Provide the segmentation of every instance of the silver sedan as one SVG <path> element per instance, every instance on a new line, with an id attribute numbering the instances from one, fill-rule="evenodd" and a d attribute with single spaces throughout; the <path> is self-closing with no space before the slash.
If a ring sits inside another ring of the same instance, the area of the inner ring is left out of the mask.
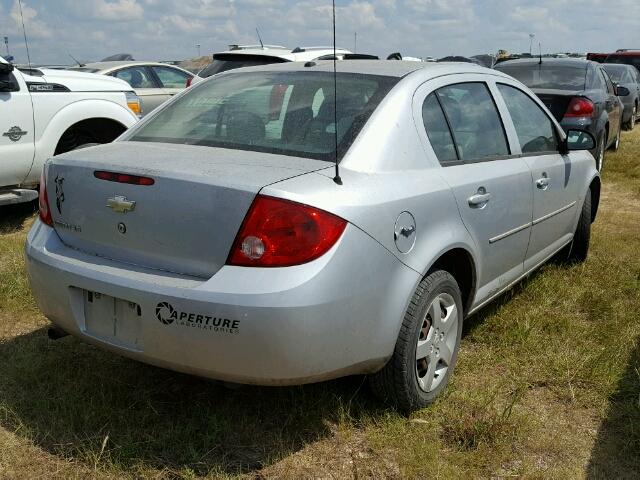
<path id="1" fill-rule="evenodd" d="M 53 323 L 53 337 L 67 333 L 126 356 L 163 367 L 231 382 L 267 385 L 303 384 L 353 374 L 369 374 L 374 391 L 401 410 L 410 411 L 428 404 L 445 388 L 456 362 L 464 320 L 553 256 L 575 263 L 587 257 L 590 229 L 598 208 L 601 181 L 590 152 L 595 140 L 589 133 L 563 130 L 532 92 L 509 76 L 471 64 L 431 64 L 391 61 L 339 61 L 335 87 L 332 61 L 263 66 L 220 74 L 189 89 L 133 127 L 117 142 L 60 155 L 47 162 L 41 184 L 40 217 L 29 234 L 26 249 L 31 287 L 41 310 Z"/>

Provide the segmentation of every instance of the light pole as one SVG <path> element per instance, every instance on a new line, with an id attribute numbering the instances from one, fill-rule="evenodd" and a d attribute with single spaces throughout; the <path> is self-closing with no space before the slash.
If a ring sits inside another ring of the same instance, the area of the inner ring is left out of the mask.
<path id="1" fill-rule="evenodd" d="M 200 51 L 201 44 L 196 44 L 197 52 L 199 58 L 201 55 L 201 49 Z"/>
<path id="2" fill-rule="evenodd" d="M 530 33 L 529 35 L 530 41 L 530 45 L 529 54 L 531 57 L 532 53 L 532 44 L 534 37 L 535 39 L 535 35 L 534 33 Z"/>

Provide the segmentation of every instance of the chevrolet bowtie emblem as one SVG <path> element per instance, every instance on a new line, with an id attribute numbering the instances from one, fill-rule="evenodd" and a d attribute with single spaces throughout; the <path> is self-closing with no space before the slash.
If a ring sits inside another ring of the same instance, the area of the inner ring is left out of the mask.
<path id="1" fill-rule="evenodd" d="M 115 213 L 125 213 L 133 211 L 135 207 L 136 202 L 134 201 L 127 200 L 127 198 L 123 196 L 115 196 L 107 199 L 107 207 L 112 209 Z"/>

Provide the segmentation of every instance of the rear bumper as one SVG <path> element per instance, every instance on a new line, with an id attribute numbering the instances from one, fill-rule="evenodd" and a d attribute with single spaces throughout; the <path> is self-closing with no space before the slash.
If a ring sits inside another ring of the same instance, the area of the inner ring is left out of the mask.
<path id="1" fill-rule="evenodd" d="M 419 276 L 359 229 L 349 224 L 341 240 L 325 255 L 315 261 L 297 267 L 262 269 L 225 266 L 208 280 L 180 276 L 136 267 L 79 252 L 64 245 L 54 230 L 37 221 L 30 232 L 26 244 L 27 268 L 34 296 L 42 312 L 55 324 L 74 336 L 137 360 L 186 373 L 233 382 L 267 385 L 301 384 L 357 373 L 368 373 L 379 369 L 393 352 L 402 317 Z M 96 333 L 85 316 L 85 291 L 96 292 L 137 304 L 141 307 L 135 343 L 123 343 L 117 338 Z"/>

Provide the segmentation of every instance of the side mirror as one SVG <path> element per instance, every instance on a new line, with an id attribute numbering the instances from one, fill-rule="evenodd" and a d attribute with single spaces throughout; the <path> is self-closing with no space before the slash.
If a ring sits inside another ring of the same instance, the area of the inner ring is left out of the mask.
<path id="1" fill-rule="evenodd" d="M 621 86 L 617 86 L 616 89 L 616 95 L 619 96 L 628 96 L 630 93 L 629 89 L 627 87 Z"/>
<path id="2" fill-rule="evenodd" d="M 596 148 L 596 142 L 594 136 L 590 133 L 586 131 L 572 129 L 567 131 L 567 134 L 565 139 L 560 146 L 560 154 L 566 154 L 571 151 L 592 150 Z"/>
<path id="3" fill-rule="evenodd" d="M 8 75 L 10 73 L 14 70 L 14 66 L 11 64 L 0 63 L 0 76 Z"/>

